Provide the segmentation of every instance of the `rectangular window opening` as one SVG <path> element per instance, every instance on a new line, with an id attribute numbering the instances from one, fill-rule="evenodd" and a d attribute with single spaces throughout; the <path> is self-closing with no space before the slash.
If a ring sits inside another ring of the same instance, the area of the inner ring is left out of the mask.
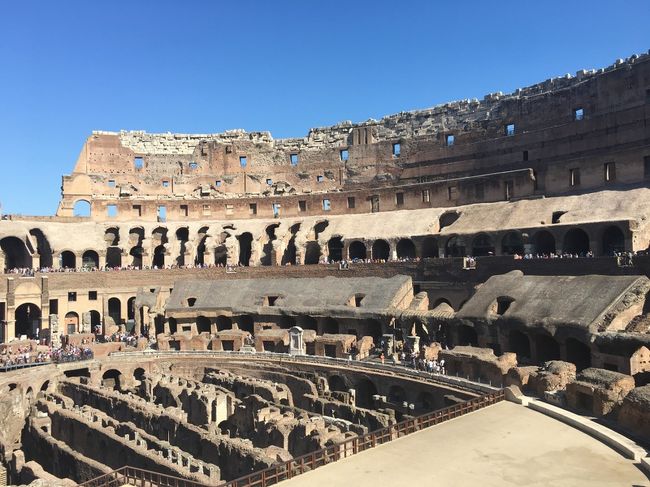
<path id="1" fill-rule="evenodd" d="M 457 187 L 455 186 L 449 186 L 448 189 L 448 200 L 455 200 L 457 196 Z"/>
<path id="2" fill-rule="evenodd" d="M 215 186 L 218 187 L 220 187 L 222 185 L 222 181 L 220 180 L 216 180 L 215 182 Z"/>
<path id="3" fill-rule="evenodd" d="M 157 218 L 159 222 L 165 222 L 167 217 L 167 211 L 166 206 L 162 205 L 159 205 L 157 209 Z"/>
<path id="4" fill-rule="evenodd" d="M 613 162 L 609 162 L 604 164 L 604 178 L 605 182 L 612 182 L 616 180 L 616 172 L 615 163 Z"/>
<path id="5" fill-rule="evenodd" d="M 323 210 L 326 211 L 330 211 L 331 209 L 331 203 L 329 199 L 323 199 L 322 204 Z"/>
<path id="6" fill-rule="evenodd" d="M 422 191 L 422 202 L 427 203 L 431 202 L 430 201 L 430 190 L 428 189 L 426 189 Z"/>
<path id="7" fill-rule="evenodd" d="M 317 183 L 322 183 L 324 179 L 325 178 L 321 175 L 317 175 L 316 177 Z"/>
<path id="8" fill-rule="evenodd" d="M 281 205 L 278 203 L 273 203 L 272 206 L 273 216 L 275 217 L 279 217 L 280 215 L 280 211 Z"/>
<path id="9" fill-rule="evenodd" d="M 194 162 L 196 161 L 192 161 L 189 163 L 189 167 L 191 170 L 195 170 L 198 169 L 198 163 Z"/>
<path id="10" fill-rule="evenodd" d="M 277 300 L 279 296 L 266 296 L 266 305 L 271 307 L 275 306 Z"/>
<path id="11" fill-rule="evenodd" d="M 133 215 L 137 217 L 141 217 L 142 215 L 142 209 L 141 205 L 133 205 L 132 209 L 133 211 Z"/>
<path id="12" fill-rule="evenodd" d="M 570 186 L 572 187 L 579 186 L 580 184 L 580 169 L 578 168 L 571 168 L 573 169 L 569 169 L 570 182 Z"/>
<path id="13" fill-rule="evenodd" d="M 189 215 L 189 210 L 188 205 L 180 205 L 180 212 L 181 216 L 186 217 Z"/>
<path id="14" fill-rule="evenodd" d="M 355 197 L 348 197 L 347 200 L 347 205 L 348 209 L 354 209 L 356 206 L 356 202 Z"/>
<path id="15" fill-rule="evenodd" d="M 523 152 L 523 161 L 528 161 L 529 159 L 529 154 L 527 150 L 526 150 L 524 151 Z"/>
<path id="16" fill-rule="evenodd" d="M 400 156 L 401 152 L 401 143 L 394 143 L 392 146 L 392 153 L 394 157 L 396 157 Z"/>
<path id="17" fill-rule="evenodd" d="M 455 141 L 455 136 L 451 134 L 448 134 L 446 137 L 446 145 L 449 146 L 453 146 Z"/>
<path id="18" fill-rule="evenodd" d="M 504 199 L 508 201 L 512 199 L 513 195 L 513 191 L 514 185 L 513 181 L 505 181 L 504 184 Z"/>
<path id="19" fill-rule="evenodd" d="M 349 153 L 348 149 L 344 149 L 340 151 L 340 157 L 341 161 L 347 161 L 349 158 Z"/>
<path id="20" fill-rule="evenodd" d="M 108 187 L 113 188 L 117 187 L 116 186 L 116 181 L 114 180 L 108 180 Z"/>
<path id="21" fill-rule="evenodd" d="M 134 166 L 136 170 L 140 170 L 143 169 L 144 164 L 143 159 L 142 157 L 135 157 L 134 160 Z"/>
<path id="22" fill-rule="evenodd" d="M 113 204 L 109 204 L 108 206 L 107 204 L 107 215 L 109 218 L 113 218 L 117 216 L 118 212 L 117 205 Z"/>
<path id="23" fill-rule="evenodd" d="M 576 121 L 578 121 L 583 120 L 584 116 L 584 112 L 583 108 L 576 108 L 574 112 L 574 117 Z"/>
<path id="24" fill-rule="evenodd" d="M 396 206 L 400 207 L 404 205 L 404 193 L 398 192 L 400 193 L 396 193 Z"/>
<path id="25" fill-rule="evenodd" d="M 299 157 L 298 154 L 290 154 L 290 162 L 292 166 L 296 166 L 297 165 L 299 161 Z"/>
<path id="26" fill-rule="evenodd" d="M 98 296 L 97 291 L 89 291 L 88 294 L 88 300 L 95 301 L 96 301 Z"/>
<path id="27" fill-rule="evenodd" d="M 75 292 L 68 292 L 68 302 L 76 302 L 77 298 L 77 293 Z"/>
<path id="28" fill-rule="evenodd" d="M 307 210 L 307 204 L 306 200 L 299 200 L 299 211 L 302 212 L 306 212 Z"/>
<path id="29" fill-rule="evenodd" d="M 267 178 L 266 180 L 266 184 L 270 186 L 272 186 L 273 182 L 271 178 Z"/>
<path id="30" fill-rule="evenodd" d="M 163 180 L 162 182 L 162 186 L 166 188 L 169 187 L 170 183 L 168 180 Z"/>
<path id="31" fill-rule="evenodd" d="M 243 169 L 244 168 L 247 166 L 247 156 L 241 156 L 239 157 L 240 165 Z"/>
<path id="32" fill-rule="evenodd" d="M 515 133 L 515 124 L 513 123 L 509 124 L 508 123 L 505 127 L 505 132 L 506 136 L 513 136 Z"/>
<path id="33" fill-rule="evenodd" d="M 256 215 L 257 213 L 257 204 L 255 203 L 250 203 L 249 206 L 249 214 L 252 215 Z"/>

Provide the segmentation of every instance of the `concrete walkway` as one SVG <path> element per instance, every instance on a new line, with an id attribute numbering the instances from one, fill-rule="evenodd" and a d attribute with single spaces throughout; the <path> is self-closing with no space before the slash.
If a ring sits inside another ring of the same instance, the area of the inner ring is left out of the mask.
<path id="1" fill-rule="evenodd" d="M 590 436 L 542 414 L 509 402 L 502 402 L 482 410 L 411 435 L 281 483 L 282 487 L 304 486 L 313 487 L 353 487 L 474 486 L 480 487 L 529 486 L 606 487 L 623 486 L 631 487 L 638 486 L 650 487 L 650 481 L 632 462 Z"/>

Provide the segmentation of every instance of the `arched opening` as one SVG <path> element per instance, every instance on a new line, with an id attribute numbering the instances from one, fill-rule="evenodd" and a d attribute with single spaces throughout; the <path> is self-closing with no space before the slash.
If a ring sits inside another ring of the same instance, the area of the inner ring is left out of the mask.
<path id="1" fill-rule="evenodd" d="M 48 380 L 47 380 L 41 385 L 40 390 L 42 392 L 46 392 L 48 389 L 50 385 L 50 381 Z"/>
<path id="2" fill-rule="evenodd" d="M 602 237 L 602 245 L 603 255 L 607 255 L 610 256 L 616 253 L 620 253 L 625 251 L 625 238 L 623 233 L 619 227 L 615 226 L 609 226 L 604 231 Z"/>
<path id="3" fill-rule="evenodd" d="M 224 245 L 220 245 L 215 248 L 214 253 L 214 261 L 215 265 L 221 266 L 225 266 L 227 263 L 227 256 L 228 258 L 227 247 Z"/>
<path id="4" fill-rule="evenodd" d="M 353 260 L 356 259 L 365 260 L 367 257 L 367 252 L 365 244 L 361 241 L 356 240 L 351 243 L 349 247 L 349 258 Z"/>
<path id="5" fill-rule="evenodd" d="M 438 240 L 434 237 L 426 237 L 422 243 L 422 258 L 435 258 L 439 257 Z"/>
<path id="6" fill-rule="evenodd" d="M 89 201 L 83 200 L 79 200 L 74 203 L 73 210 L 73 215 L 76 217 L 91 217 L 91 205 Z"/>
<path id="7" fill-rule="evenodd" d="M 133 373 L 133 377 L 135 380 L 142 381 L 145 377 L 145 372 L 144 368 L 139 367 L 135 369 Z"/>
<path id="8" fill-rule="evenodd" d="M 101 331 L 101 317 L 100 313 L 96 310 L 90 310 L 89 313 L 90 313 L 91 325 L 91 329 L 93 333 L 96 333 L 97 329 Z"/>
<path id="9" fill-rule="evenodd" d="M 296 325 L 296 321 L 295 317 L 287 315 L 282 315 L 278 317 L 277 322 L 281 329 L 289 329 Z"/>
<path id="10" fill-rule="evenodd" d="M 332 391 L 347 392 L 349 388 L 346 385 L 344 380 L 341 376 L 337 375 L 333 375 L 328 378 L 328 382 L 329 390 Z"/>
<path id="11" fill-rule="evenodd" d="M 108 369 L 102 376 L 102 386 L 108 388 L 116 390 L 120 390 L 121 373 L 116 369 Z"/>
<path id="12" fill-rule="evenodd" d="M 339 332 L 339 324 L 334 318 L 328 317 L 323 320 L 323 334 L 338 334 Z"/>
<path id="13" fill-rule="evenodd" d="M 299 317 L 298 322 L 298 326 L 299 326 L 305 330 L 312 330 L 316 331 L 318 330 L 317 321 L 316 319 L 310 316 L 309 316 L 304 315 Z"/>
<path id="14" fill-rule="evenodd" d="M 440 230 L 451 225 L 457 221 L 460 216 L 460 213 L 452 210 L 453 211 L 448 211 L 439 216 L 439 228 Z"/>
<path id="15" fill-rule="evenodd" d="M 445 246 L 445 253 L 447 257 L 461 257 L 466 255 L 466 252 L 464 242 L 457 236 L 453 236 L 449 238 Z"/>
<path id="16" fill-rule="evenodd" d="M 524 333 L 518 330 L 511 330 L 509 334 L 509 351 L 516 353 L 518 358 L 531 359 L 531 354 L 530 341 L 528 336 Z"/>
<path id="17" fill-rule="evenodd" d="M 30 386 L 29 386 L 26 391 L 25 396 L 29 403 L 33 403 L 32 402 L 34 398 L 34 392 L 32 387 Z"/>
<path id="18" fill-rule="evenodd" d="M 74 312 L 68 312 L 65 316 L 65 326 L 66 334 L 70 335 L 76 333 L 80 331 L 79 324 L 79 317 L 78 313 Z"/>
<path id="19" fill-rule="evenodd" d="M 163 244 L 157 246 L 154 250 L 154 254 L 152 263 L 154 267 L 161 268 L 165 268 L 165 254 L 166 250 Z"/>
<path id="20" fill-rule="evenodd" d="M 121 309 L 121 303 L 120 299 L 116 297 L 113 297 L 108 300 L 108 314 L 113 320 L 115 324 L 119 326 L 122 322 Z"/>
<path id="21" fill-rule="evenodd" d="M 249 315 L 242 315 L 237 318 L 237 325 L 240 330 L 250 332 L 248 333 L 254 334 L 254 322 L 253 318 Z"/>
<path id="22" fill-rule="evenodd" d="M 513 255 L 518 254 L 520 255 L 524 253 L 524 248 L 523 239 L 521 233 L 516 231 L 512 231 L 505 234 L 501 242 L 501 248 L 502 254 L 507 255 Z"/>
<path id="23" fill-rule="evenodd" d="M 554 236 L 548 231 L 544 230 L 539 230 L 541 231 L 536 232 L 532 238 L 532 241 L 535 253 L 541 255 L 549 255 L 556 252 L 556 245 Z"/>
<path id="24" fill-rule="evenodd" d="M 20 239 L 16 237 L 6 237 L 0 240 L 0 247 L 5 255 L 5 269 L 26 268 L 32 268 L 32 258 L 25 243 Z"/>
<path id="25" fill-rule="evenodd" d="M 170 317 L 168 320 L 170 334 L 175 334 L 177 331 L 177 321 L 174 317 Z M 162 325 L 160 328 L 156 327 L 156 335 L 160 334 L 164 332 L 164 329 Z"/>
<path id="26" fill-rule="evenodd" d="M 565 343 L 566 347 L 566 357 L 568 362 L 573 362 L 576 366 L 576 370 L 580 371 L 591 366 L 591 351 L 588 346 L 576 339 L 571 337 L 566 339 Z"/>
<path id="27" fill-rule="evenodd" d="M 382 239 L 380 239 L 373 242 L 372 249 L 372 260 L 380 260 L 385 261 L 389 260 L 390 256 L 390 246 L 388 242 Z"/>
<path id="28" fill-rule="evenodd" d="M 237 237 L 239 244 L 239 264 L 245 266 L 249 266 L 252 252 L 252 242 L 253 238 L 251 232 L 246 232 Z"/>
<path id="29" fill-rule="evenodd" d="M 399 240 L 396 247 L 397 257 L 400 259 L 409 258 L 407 259 L 416 258 L 416 249 L 414 244 L 412 240 L 404 238 Z"/>
<path id="30" fill-rule="evenodd" d="M 318 264 L 320 260 L 321 252 L 320 246 L 317 241 L 309 241 L 306 245 L 305 253 L 305 257 L 304 261 L 306 265 Z"/>
<path id="31" fill-rule="evenodd" d="M 340 262 L 343 257 L 343 244 L 341 236 L 336 236 L 331 238 L 328 242 L 328 256 L 330 262 Z"/>
<path id="32" fill-rule="evenodd" d="M 105 230 L 105 235 L 104 239 L 107 246 L 117 246 L 119 243 L 119 227 L 110 227 Z"/>
<path id="33" fill-rule="evenodd" d="M 132 297 L 128 299 L 127 304 L 127 319 L 130 320 L 134 320 L 135 318 L 135 311 L 136 313 L 135 305 L 136 297 Z"/>
<path id="34" fill-rule="evenodd" d="M 217 331 L 229 330 L 232 329 L 232 319 L 229 317 L 222 315 L 221 315 L 216 318 L 215 323 L 216 323 Z"/>
<path id="35" fill-rule="evenodd" d="M 589 236 L 581 229 L 575 228 L 570 230 L 565 234 L 563 246 L 563 253 L 578 254 L 586 254 L 589 250 Z"/>
<path id="36" fill-rule="evenodd" d="M 283 266 L 288 264 L 292 265 L 296 264 L 297 253 L 297 249 L 295 244 L 296 236 L 302 224 L 298 223 L 291 226 L 290 229 L 291 238 L 290 238 L 285 250 L 281 263 Z"/>
<path id="37" fill-rule="evenodd" d="M 555 339 L 548 335 L 536 335 L 535 342 L 538 362 L 545 362 L 553 360 L 560 360 L 560 349 L 559 345 Z"/>
<path id="38" fill-rule="evenodd" d="M 198 316 L 196 320 L 197 329 L 198 333 L 210 333 L 211 331 L 211 319 L 204 316 Z"/>
<path id="39" fill-rule="evenodd" d="M 200 238 L 199 243 L 196 249 L 195 265 L 203 266 L 205 263 L 206 245 L 207 237 L 208 236 L 204 236 Z"/>
<path id="40" fill-rule="evenodd" d="M 473 240 L 472 245 L 472 255 L 477 257 L 484 256 L 494 255 L 495 248 L 490 237 L 486 233 L 481 233 L 476 236 Z"/>
<path id="41" fill-rule="evenodd" d="M 109 247 L 106 251 L 106 266 L 109 268 L 119 268 L 122 264 L 121 260 L 122 256 L 121 249 L 118 247 Z"/>
<path id="42" fill-rule="evenodd" d="M 189 231 L 188 227 L 181 227 L 176 230 L 176 238 L 180 243 L 180 249 L 178 257 L 176 259 L 176 264 L 179 266 L 185 266 L 185 254 L 187 250 L 186 247 L 187 242 L 189 239 Z"/>
<path id="43" fill-rule="evenodd" d="M 15 336 L 19 338 L 24 335 L 30 338 L 35 338 L 36 334 L 36 330 L 40 328 L 41 311 L 39 307 L 32 303 L 26 303 L 17 307 L 15 311 Z"/>
<path id="44" fill-rule="evenodd" d="M 400 404 L 406 401 L 406 393 L 403 387 L 397 385 L 393 385 L 389 387 L 388 399 L 390 402 Z"/>
<path id="45" fill-rule="evenodd" d="M 52 267 L 53 263 L 52 256 L 52 250 L 48 240 L 40 229 L 37 228 L 30 230 L 30 234 L 36 239 L 37 245 L 37 251 L 40 258 L 40 268 L 48 267 Z"/>
<path id="46" fill-rule="evenodd" d="M 71 251 L 63 251 L 60 255 L 60 266 L 65 269 L 76 269 L 76 255 Z"/>
<path id="47" fill-rule="evenodd" d="M 378 394 L 377 389 L 375 385 L 371 380 L 367 379 L 361 379 L 355 384 L 356 398 L 356 403 L 357 407 L 369 409 L 373 407 L 375 402 L 373 396 L 376 396 Z"/>
<path id="48" fill-rule="evenodd" d="M 459 325 L 457 328 L 458 341 L 458 345 L 464 346 L 468 345 L 473 346 L 478 346 L 478 338 L 476 330 L 472 327 L 467 325 Z"/>
<path id="49" fill-rule="evenodd" d="M 265 230 L 267 237 L 267 241 L 263 246 L 262 251 L 261 264 L 264 266 L 268 266 L 276 264 L 273 249 L 273 242 L 277 240 L 276 231 L 280 224 L 273 224 L 268 226 Z"/>
<path id="50" fill-rule="evenodd" d="M 133 267 L 140 268 L 142 267 L 142 258 L 144 251 L 143 247 L 138 246 L 132 247 L 129 253 L 131 257 L 131 264 Z"/>
<path id="51" fill-rule="evenodd" d="M 98 253 L 93 250 L 88 250 L 82 254 L 82 267 L 87 268 L 99 268 L 99 258 Z"/>

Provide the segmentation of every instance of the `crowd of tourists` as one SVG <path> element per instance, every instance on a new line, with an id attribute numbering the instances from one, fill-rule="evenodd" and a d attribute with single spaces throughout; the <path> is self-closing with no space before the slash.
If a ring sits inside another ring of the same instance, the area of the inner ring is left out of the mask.
<path id="1" fill-rule="evenodd" d="M 52 348 L 45 350 L 34 350 L 29 346 L 19 347 L 14 349 L 6 348 L 0 351 L 0 369 L 5 368 L 13 368 L 23 366 L 40 364 L 52 362 L 56 363 L 69 362 L 91 359 L 94 357 L 91 348 L 66 345 L 62 347 Z"/>

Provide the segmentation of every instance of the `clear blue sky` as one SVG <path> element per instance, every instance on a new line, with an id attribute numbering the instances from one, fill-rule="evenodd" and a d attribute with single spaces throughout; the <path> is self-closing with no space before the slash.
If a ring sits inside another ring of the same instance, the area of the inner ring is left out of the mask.
<path id="1" fill-rule="evenodd" d="M 481 97 L 489 92 L 510 90 L 584 68 L 597 68 L 650 48 L 650 4 L 646 1 L 547 1 L 541 2 L 379 1 L 215 1 L 115 0 L 108 2 L 71 0 L 55 1 L 5 0 L 0 5 L 0 199 L 6 213 L 53 215 L 59 198 L 61 175 L 71 172 L 83 142 L 92 130 L 136 130 L 210 133 L 233 128 L 271 131 L 274 137 L 304 136 L 310 127 L 329 125 L 342 120 L 359 121 L 463 98 Z"/>

